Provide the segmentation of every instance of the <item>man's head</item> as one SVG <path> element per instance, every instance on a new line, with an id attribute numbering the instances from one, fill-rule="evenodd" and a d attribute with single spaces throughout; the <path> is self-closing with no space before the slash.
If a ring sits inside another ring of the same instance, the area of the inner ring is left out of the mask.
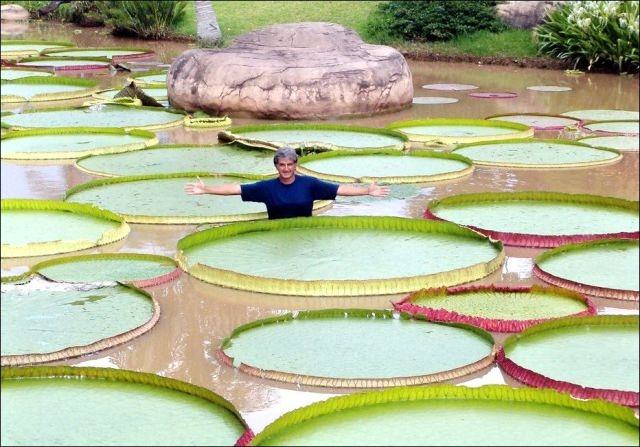
<path id="1" fill-rule="evenodd" d="M 294 163 L 297 163 L 298 156 L 294 149 L 287 146 L 285 146 L 278 149 L 275 154 L 273 158 L 274 165 L 278 165 L 279 160 L 284 159 L 288 159 Z"/>
<path id="2" fill-rule="evenodd" d="M 285 146 L 278 149 L 273 159 L 274 163 L 279 175 L 280 180 L 284 183 L 290 183 L 294 180 L 297 164 L 298 156 L 294 149 Z"/>

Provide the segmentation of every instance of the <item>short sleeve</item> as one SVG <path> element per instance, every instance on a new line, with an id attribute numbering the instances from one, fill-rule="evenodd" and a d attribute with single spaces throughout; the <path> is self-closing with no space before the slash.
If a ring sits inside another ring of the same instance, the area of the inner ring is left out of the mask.
<path id="1" fill-rule="evenodd" d="M 264 181 L 260 181 L 254 183 L 248 184 L 244 184 L 240 185 L 241 189 L 241 197 L 243 201 L 256 202 L 265 202 L 265 186 Z"/>
<path id="2" fill-rule="evenodd" d="M 313 200 L 335 200 L 337 193 L 339 185 L 334 183 L 329 182 L 320 180 L 314 177 L 310 177 L 311 181 L 311 188 Z"/>

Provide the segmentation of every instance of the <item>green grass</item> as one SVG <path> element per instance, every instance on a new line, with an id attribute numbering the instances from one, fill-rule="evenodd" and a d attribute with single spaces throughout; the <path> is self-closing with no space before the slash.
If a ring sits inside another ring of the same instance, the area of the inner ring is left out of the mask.
<path id="1" fill-rule="evenodd" d="M 185 13 L 181 21 L 177 25 L 175 32 L 176 35 L 185 36 L 190 36 L 194 37 L 196 34 L 196 15 L 194 2 L 188 0 L 185 9 Z"/>
<path id="2" fill-rule="evenodd" d="M 361 35 L 365 34 L 365 25 L 370 13 L 376 9 L 380 1 L 212 1 L 225 41 L 230 40 L 237 36 L 253 30 L 274 24 L 310 21 L 322 21 L 336 23 L 353 29 Z"/>
<path id="3" fill-rule="evenodd" d="M 499 56 L 522 57 L 535 57 L 537 50 L 535 43 L 533 42 L 531 30 L 513 29 L 498 33 L 493 33 L 483 30 L 466 36 L 462 36 L 448 42 L 430 44 L 432 51 L 447 54 L 461 54 L 477 56 Z"/>
<path id="4" fill-rule="evenodd" d="M 439 42 L 421 43 L 397 41 L 385 42 L 385 44 L 395 47 L 402 51 L 419 53 L 458 56 L 491 57 L 497 57 L 530 58 L 537 57 L 537 48 L 533 40 L 533 34 L 531 30 L 511 29 L 503 32 L 493 33 L 483 30 L 469 35 L 461 36 L 448 42 Z"/>

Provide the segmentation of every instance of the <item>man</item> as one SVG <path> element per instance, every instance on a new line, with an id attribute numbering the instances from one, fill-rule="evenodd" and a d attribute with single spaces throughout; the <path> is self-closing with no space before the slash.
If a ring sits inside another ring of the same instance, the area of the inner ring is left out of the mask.
<path id="1" fill-rule="evenodd" d="M 185 193 L 193 194 L 240 195 L 243 201 L 261 202 L 266 204 L 269 219 L 274 219 L 311 216 L 314 200 L 334 200 L 337 195 L 350 196 L 370 195 L 375 196 L 388 196 L 389 188 L 385 186 L 380 186 L 374 183 L 369 185 L 337 184 L 320 180 L 314 177 L 296 174 L 298 156 L 292 148 L 284 147 L 277 150 L 273 160 L 279 177 L 250 184 L 227 184 L 206 186 L 199 178 L 197 183 L 188 183 L 185 187 Z"/>

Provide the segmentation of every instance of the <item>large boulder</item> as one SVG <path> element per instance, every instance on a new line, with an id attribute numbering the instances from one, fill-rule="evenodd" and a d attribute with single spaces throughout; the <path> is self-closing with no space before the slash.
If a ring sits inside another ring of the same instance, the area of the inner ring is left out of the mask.
<path id="1" fill-rule="evenodd" d="M 0 6 L 0 19 L 3 21 L 23 21 L 29 19 L 29 12 L 23 7 L 19 5 L 15 4 L 5 4 Z"/>
<path id="2" fill-rule="evenodd" d="M 534 27 L 541 23 L 548 13 L 560 5 L 565 1 L 506 1 L 496 5 L 496 13 L 504 22 L 513 27 L 518 28 L 529 29 Z"/>
<path id="3" fill-rule="evenodd" d="M 215 115 L 230 114 L 276 119 L 320 119 L 342 116 L 368 114 L 399 110 L 411 105 L 413 94 L 412 76 L 405 59 L 397 50 L 387 46 L 365 44 L 354 31 L 333 23 L 307 22 L 271 26 L 239 36 L 230 47 L 221 50 L 209 49 L 198 49 L 185 52 L 173 62 L 168 74 L 168 92 L 171 105 L 190 111 L 199 109 Z"/>

